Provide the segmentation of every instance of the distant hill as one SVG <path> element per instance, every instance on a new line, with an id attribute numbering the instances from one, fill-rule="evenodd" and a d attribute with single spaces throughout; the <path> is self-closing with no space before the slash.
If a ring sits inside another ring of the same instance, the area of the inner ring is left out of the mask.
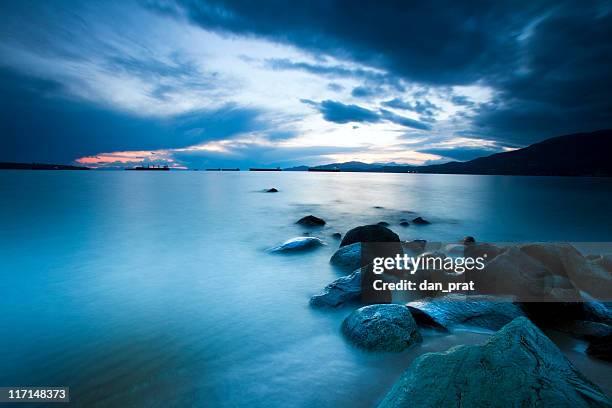
<path id="1" fill-rule="evenodd" d="M 527 147 L 508 152 L 498 153 L 464 162 L 451 162 L 443 164 L 423 166 L 415 166 L 380 164 L 370 164 L 358 162 L 337 163 L 319 166 L 315 168 L 339 168 L 343 171 L 357 171 L 403 173 L 475 174 L 492 175 L 530 175 L 553 176 L 612 176 L 612 129 L 607 129 L 586 133 L 579 133 L 551 138 Z"/>
<path id="2" fill-rule="evenodd" d="M 500 153 L 463 162 L 452 162 L 443 164 L 417 167 L 416 171 L 423 173 L 521 175 L 564 176 L 612 176 L 612 130 L 601 130 L 593 132 L 573 134 L 551 138 L 518 150 Z"/>
<path id="3" fill-rule="evenodd" d="M 89 170 L 88 167 L 65 165 L 52 164 L 32 163 L 20 163 L 4 162 L 0 162 L 0 170 Z"/>

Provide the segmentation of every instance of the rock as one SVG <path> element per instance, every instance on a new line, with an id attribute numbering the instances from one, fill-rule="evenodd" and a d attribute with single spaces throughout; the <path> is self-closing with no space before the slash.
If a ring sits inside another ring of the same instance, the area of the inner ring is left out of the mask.
<path id="1" fill-rule="evenodd" d="M 377 242 L 381 243 L 386 242 L 400 242 L 399 236 L 389 229 L 380 225 L 366 225 L 364 226 L 360 226 L 352 229 L 347 232 L 342 240 L 340 245 L 341 247 L 358 242 Z"/>
<path id="2" fill-rule="evenodd" d="M 334 239 L 341 239 L 342 235 L 340 233 L 336 232 L 331 235 Z"/>
<path id="3" fill-rule="evenodd" d="M 280 191 L 275 188 L 270 188 L 266 190 L 265 191 L 265 192 L 270 193 L 276 193 Z"/>
<path id="4" fill-rule="evenodd" d="M 547 278 L 552 275 L 542 264 L 532 258 L 516 247 L 512 246 L 508 248 L 487 263 L 482 271 L 472 270 L 466 273 L 466 280 L 474 280 L 474 286 L 478 289 L 480 294 L 503 295 L 515 296 L 524 301 L 535 301 L 547 299 L 550 294 L 550 282 Z"/>
<path id="5" fill-rule="evenodd" d="M 493 330 L 497 330 L 518 317 L 525 315 L 520 307 L 510 302 L 487 296 L 469 296 L 449 295 L 444 297 L 410 302 L 407 305 L 418 324 L 447 330 L 456 325 L 465 325 Z"/>
<path id="6" fill-rule="evenodd" d="M 461 243 L 465 245 L 474 244 L 476 243 L 475 238 L 471 236 L 465 236 L 461 242 Z"/>
<path id="7" fill-rule="evenodd" d="M 373 351 L 386 351 L 399 352 L 423 340 L 412 316 L 406 306 L 395 304 L 377 304 L 359 308 L 352 313 L 342 322 L 342 331 L 346 338 L 358 347 Z"/>
<path id="8" fill-rule="evenodd" d="M 320 294 L 311 297 L 310 302 L 311 306 L 324 307 L 322 306 L 336 307 L 347 302 L 359 299 L 361 295 L 361 269 L 357 269 L 352 274 L 340 278 L 327 285 Z"/>
<path id="9" fill-rule="evenodd" d="M 324 226 L 327 223 L 322 219 L 312 215 L 309 215 L 302 218 L 295 223 L 305 226 L 310 227 Z"/>
<path id="10" fill-rule="evenodd" d="M 421 225 L 425 225 L 430 224 L 430 222 L 426 220 L 419 216 L 419 217 L 414 218 L 412 221 L 414 224 Z"/>
<path id="11" fill-rule="evenodd" d="M 408 227 L 410 225 L 408 221 L 404 220 L 400 221 L 399 225 L 404 227 Z"/>
<path id="12" fill-rule="evenodd" d="M 424 354 L 415 360 L 380 404 L 379 408 L 417 407 L 421 408 L 448 407 L 565 407 L 569 408 L 600 407 L 610 407 L 612 403 L 599 387 L 592 383 L 569 362 L 558 348 L 536 327 L 526 318 L 520 317 L 505 326 L 482 345 L 454 347 L 445 352 Z"/>
<path id="13" fill-rule="evenodd" d="M 579 251 L 569 244 L 529 244 L 520 246 L 521 250 L 544 265 L 551 273 L 568 278 L 576 287 L 588 293 L 597 298 L 608 299 L 610 293 L 612 293 L 612 273 L 606 269 L 606 263 L 603 257 L 590 260 L 582 256 Z"/>
<path id="14" fill-rule="evenodd" d="M 380 222 L 378 222 L 377 225 L 384 226 L 384 227 L 388 227 L 390 224 L 388 222 L 382 221 Z"/>
<path id="15" fill-rule="evenodd" d="M 589 345 L 586 350 L 587 354 L 597 358 L 609 361 L 612 361 L 612 334 L 604 337 L 591 341 Z"/>
<path id="16" fill-rule="evenodd" d="M 301 251 L 315 248 L 326 244 L 318 238 L 314 237 L 303 236 L 290 239 L 277 246 L 270 249 L 269 252 L 290 252 Z"/>
<path id="17" fill-rule="evenodd" d="M 352 271 L 362 266 L 361 243 L 357 243 L 351 244 L 340 248 L 334 253 L 330 259 L 330 263 L 335 266 L 344 269 Z"/>
<path id="18" fill-rule="evenodd" d="M 465 256 L 475 258 L 481 257 L 485 258 L 485 261 L 490 261 L 503 252 L 503 248 L 498 247 L 492 244 L 484 243 L 474 243 L 476 244 L 466 245 L 465 252 Z"/>
<path id="19" fill-rule="evenodd" d="M 520 305 L 530 319 L 536 324 L 541 327 L 547 327 L 563 331 L 574 335 L 574 337 L 582 338 L 589 337 L 600 337 L 605 334 L 606 328 L 598 325 L 612 326 L 612 316 L 608 308 L 601 303 L 597 302 L 525 302 Z M 585 322 L 598 323 L 596 324 L 589 324 Z"/>

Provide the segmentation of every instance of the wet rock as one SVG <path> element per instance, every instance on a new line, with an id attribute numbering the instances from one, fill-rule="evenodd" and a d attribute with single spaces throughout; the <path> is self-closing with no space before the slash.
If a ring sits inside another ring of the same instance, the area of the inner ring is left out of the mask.
<path id="1" fill-rule="evenodd" d="M 384 226 L 384 227 L 388 227 L 390 224 L 388 222 L 382 221 L 380 222 L 378 222 L 377 225 Z"/>
<path id="2" fill-rule="evenodd" d="M 342 325 L 342 331 L 346 338 L 358 347 L 373 351 L 386 351 L 399 352 L 423 340 L 412 316 L 406 306 L 394 304 L 376 304 L 357 309 L 346 318 Z"/>
<path id="3" fill-rule="evenodd" d="M 465 325 L 493 330 L 498 330 L 517 317 L 524 316 L 522 309 L 513 303 L 488 296 L 472 296 L 468 297 L 456 295 L 449 295 L 444 297 L 410 302 L 407 305 L 418 324 L 447 330 L 456 325 Z"/>
<path id="4" fill-rule="evenodd" d="M 482 345 L 455 347 L 443 353 L 427 353 L 416 359 L 380 404 L 379 408 L 417 407 L 421 408 L 458 407 L 610 407 L 611 402 L 601 389 L 576 370 L 559 349 L 536 327 L 526 318 L 520 317 L 505 326 Z"/>
<path id="5" fill-rule="evenodd" d="M 335 266 L 344 269 L 352 271 L 362 266 L 361 243 L 357 243 L 351 244 L 340 248 L 334 253 L 330 259 L 330 263 Z"/>
<path id="6" fill-rule="evenodd" d="M 471 236 L 467 236 L 463 238 L 461 242 L 462 243 L 465 245 L 474 244 L 476 243 L 475 238 Z"/>
<path id="7" fill-rule="evenodd" d="M 270 193 L 275 193 L 279 192 L 279 190 L 275 188 L 270 188 L 266 190 L 265 191 L 265 192 Z"/>
<path id="8" fill-rule="evenodd" d="M 612 334 L 604 337 L 591 341 L 586 351 L 588 354 L 596 358 L 605 360 L 612 361 Z"/>
<path id="9" fill-rule="evenodd" d="M 414 218 L 412 221 L 414 224 L 421 225 L 425 225 L 430 224 L 430 222 L 426 220 L 419 216 L 419 217 Z"/>
<path id="10" fill-rule="evenodd" d="M 606 269 L 607 264 L 604 257 L 593 259 L 588 259 L 582 256 L 582 254 L 572 246 L 568 244 L 529 244 L 520 246 L 520 250 L 524 252 L 542 264 L 553 274 L 566 277 L 578 288 L 588 293 L 597 298 L 607 299 L 612 290 L 612 272 Z"/>
<path id="11" fill-rule="evenodd" d="M 481 257 L 485 259 L 485 261 L 490 261 L 501 253 L 503 252 L 503 248 L 501 248 L 492 244 L 484 243 L 474 243 L 476 244 L 467 245 L 465 249 L 465 256 L 475 258 Z"/>
<path id="12" fill-rule="evenodd" d="M 340 233 L 336 232 L 331 235 L 334 239 L 341 239 L 342 235 Z"/>
<path id="13" fill-rule="evenodd" d="M 322 219 L 312 215 L 309 215 L 302 218 L 295 223 L 299 224 L 303 226 L 312 227 L 324 226 L 326 223 L 326 221 Z"/>
<path id="14" fill-rule="evenodd" d="M 314 237 L 303 236 L 301 237 L 296 237 L 288 240 L 277 246 L 270 249 L 269 252 L 294 252 L 308 250 L 321 246 L 326 244 L 318 238 Z"/>
<path id="15" fill-rule="evenodd" d="M 358 242 L 377 242 L 381 243 L 388 242 L 400 242 L 399 236 L 389 229 L 380 225 L 366 225 L 364 226 L 360 226 L 352 229 L 347 232 L 342 240 L 340 245 L 341 247 Z"/>
<path id="16" fill-rule="evenodd" d="M 408 227 L 410 225 L 408 221 L 404 220 L 400 221 L 399 225 L 403 227 Z"/>
<path id="17" fill-rule="evenodd" d="M 358 300 L 361 295 L 361 269 L 356 269 L 352 274 L 340 278 L 327 285 L 320 294 L 311 297 L 310 304 L 317 307 L 336 307 L 350 301 Z"/>

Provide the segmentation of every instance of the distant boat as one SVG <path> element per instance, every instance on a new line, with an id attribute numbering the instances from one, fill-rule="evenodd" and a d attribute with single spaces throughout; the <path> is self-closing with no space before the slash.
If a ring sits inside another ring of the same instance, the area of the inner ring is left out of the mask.
<path id="1" fill-rule="evenodd" d="M 167 165 L 163 166 L 152 166 L 146 165 L 148 166 L 138 166 L 130 168 L 125 168 L 125 170 L 142 171 L 169 171 L 170 169 Z"/>
<path id="2" fill-rule="evenodd" d="M 341 170 L 342 169 L 335 167 L 337 168 L 308 168 L 308 171 L 311 172 L 340 172 Z"/>
<path id="3" fill-rule="evenodd" d="M 278 168 L 250 168 L 249 171 L 282 171 L 280 167 L 276 167 Z"/>

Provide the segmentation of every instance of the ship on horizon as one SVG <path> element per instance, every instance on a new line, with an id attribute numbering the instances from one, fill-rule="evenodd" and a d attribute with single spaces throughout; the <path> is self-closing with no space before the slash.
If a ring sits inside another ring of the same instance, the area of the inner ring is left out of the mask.
<path id="1" fill-rule="evenodd" d="M 138 166 L 129 168 L 125 168 L 125 170 L 138 171 L 168 171 L 171 169 L 166 165 L 162 166 L 148 165 L 146 166 Z"/>

